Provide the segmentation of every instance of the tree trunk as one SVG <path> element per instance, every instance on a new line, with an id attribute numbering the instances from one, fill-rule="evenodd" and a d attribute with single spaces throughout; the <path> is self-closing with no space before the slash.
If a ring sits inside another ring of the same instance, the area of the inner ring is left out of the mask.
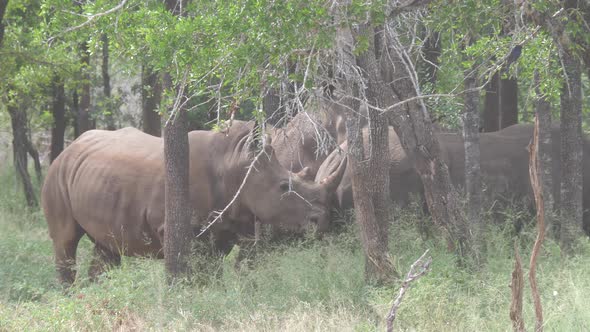
<path id="1" fill-rule="evenodd" d="M 563 250 L 567 252 L 571 250 L 576 239 L 582 235 L 582 172 L 583 150 L 582 131 L 581 127 L 582 121 L 581 63 L 571 50 L 563 49 L 561 53 L 561 59 L 564 66 L 565 81 L 562 89 L 561 98 L 561 191 L 560 199 L 561 211 L 560 241 Z"/>
<path id="2" fill-rule="evenodd" d="M 483 125 L 482 132 L 492 132 L 500 130 L 499 113 L 499 96 L 500 92 L 499 87 L 500 81 L 499 77 L 499 73 L 495 72 L 490 81 L 486 84 L 485 89 L 486 93 L 485 95 L 483 115 Z"/>
<path id="3" fill-rule="evenodd" d="M 28 170 L 28 159 L 27 155 L 28 151 L 27 120 L 26 112 L 13 105 L 7 105 L 7 107 L 11 120 L 13 135 L 13 149 L 14 163 L 17 174 L 22 182 L 26 201 L 29 207 L 36 207 L 38 203 Z"/>
<path id="4" fill-rule="evenodd" d="M 2 46 L 5 29 L 5 24 L 3 19 L 5 14 L 8 3 L 8 0 L 0 0 L 0 47 Z"/>
<path id="5" fill-rule="evenodd" d="M 109 41 L 107 33 L 103 33 L 101 38 L 103 46 L 102 53 L 102 67 L 103 89 L 104 96 L 106 101 L 106 105 L 113 107 L 111 99 L 111 89 L 109 71 Z M 107 126 L 107 130 L 114 130 L 116 129 L 114 116 L 115 110 L 110 108 L 106 110 L 106 115 L 105 115 Z"/>
<path id="6" fill-rule="evenodd" d="M 165 191 L 165 225 L 164 252 L 166 269 L 172 280 L 185 275 L 188 270 L 188 263 L 187 258 L 190 251 L 190 222 L 191 214 L 189 198 L 189 152 L 186 110 L 177 110 L 176 117 L 169 120 L 164 129 L 164 145 L 166 172 Z"/>
<path id="7" fill-rule="evenodd" d="M 361 123 L 365 115 L 360 112 L 359 87 L 366 86 L 366 92 L 367 102 L 378 107 L 379 91 L 373 90 L 374 82 L 380 78 L 367 71 L 364 78 L 358 77 L 352 73 L 352 68 L 347 67 L 342 74 L 343 79 L 341 84 L 346 95 L 344 104 L 349 111 L 346 117 L 347 138 L 349 150 L 348 161 L 352 177 L 352 188 L 355 205 L 356 222 L 359 226 L 360 237 L 365 255 L 365 279 L 370 282 L 385 283 L 398 276 L 389 256 L 388 243 L 388 225 L 393 219 L 391 211 L 389 196 L 389 185 L 388 142 L 388 125 L 385 117 L 377 109 L 370 109 L 369 114 L 369 151 L 364 151 L 364 146 Z M 349 49 L 352 38 L 367 37 L 373 41 L 373 29 L 365 25 L 360 28 L 356 35 L 351 35 L 349 30 L 340 30 L 338 39 L 340 52 L 344 62 L 376 69 L 375 49 L 374 44 L 370 42 L 368 49 L 355 59 Z M 362 84 L 362 80 L 366 81 L 366 85 Z"/>
<path id="8" fill-rule="evenodd" d="M 479 94 L 477 78 L 477 66 L 475 63 L 470 69 L 466 70 L 464 83 L 465 89 L 463 121 L 463 132 L 465 155 L 465 191 L 467 202 L 467 217 L 468 221 L 472 226 L 472 232 L 473 248 L 476 260 L 476 263 L 480 263 L 484 256 L 483 253 L 484 249 L 482 245 L 485 243 L 484 232 L 484 224 L 482 218 L 482 189 L 480 165 L 479 121 Z"/>
<path id="9" fill-rule="evenodd" d="M 500 130 L 507 127 L 518 123 L 518 91 L 517 80 L 513 78 L 500 79 Z"/>
<path id="10" fill-rule="evenodd" d="M 161 82 L 158 74 L 153 71 L 150 67 L 144 65 L 142 68 L 142 74 L 141 78 L 142 82 L 142 88 L 141 92 L 142 98 L 142 129 L 144 132 L 154 136 L 161 136 L 161 123 L 160 116 L 157 111 L 160 105 L 162 89 Z"/>
<path id="11" fill-rule="evenodd" d="M 43 183 L 42 174 L 42 168 L 41 166 L 39 154 L 37 150 L 32 143 L 30 138 L 29 138 L 27 134 L 26 138 L 26 142 L 25 140 L 27 152 L 31 157 L 33 159 L 36 176 L 38 184 L 42 184 Z"/>
<path id="12" fill-rule="evenodd" d="M 52 113 L 53 117 L 52 131 L 50 151 L 50 162 L 53 162 L 64 149 L 64 140 L 66 124 L 65 113 L 65 95 L 64 82 L 60 77 L 56 75 L 52 83 L 53 97 Z"/>
<path id="13" fill-rule="evenodd" d="M 78 136 L 82 133 L 80 133 L 79 123 L 78 118 L 79 120 L 80 109 L 79 102 L 79 98 L 77 90 L 74 90 L 72 94 L 72 108 L 70 114 L 71 112 L 72 118 L 72 125 L 74 129 L 74 138 L 80 137 Z"/>
<path id="14" fill-rule="evenodd" d="M 430 83 L 433 87 L 436 84 L 438 67 L 439 63 L 439 58 L 441 54 L 441 50 L 440 35 L 438 32 L 432 32 L 426 39 L 424 43 L 423 52 L 424 59 L 425 65 L 425 78 L 423 81 Z"/>
<path id="15" fill-rule="evenodd" d="M 456 191 L 451 182 L 448 167 L 442 160 L 440 147 L 436 138 L 433 134 L 433 127 L 426 107 L 421 99 L 416 99 L 400 104 L 400 102 L 419 96 L 420 92 L 415 67 L 399 40 L 393 27 L 388 27 L 387 39 L 388 55 L 382 57 L 381 70 L 376 72 L 387 76 L 382 82 L 392 82 L 391 85 L 381 87 L 388 90 L 380 95 L 387 99 L 381 104 L 390 107 L 396 104 L 400 105 L 387 111 L 390 123 L 394 128 L 400 139 L 400 143 L 408 155 L 414 157 L 414 166 L 422 181 L 424 186 L 426 201 L 433 219 L 437 224 L 446 230 L 450 249 L 454 249 L 458 255 L 459 263 L 463 263 L 463 258 L 472 255 L 472 251 L 470 238 L 471 230 L 462 212 L 460 201 Z"/>
<path id="16" fill-rule="evenodd" d="M 190 202 L 189 183 L 189 159 L 188 120 L 187 113 L 183 106 L 185 103 L 186 71 L 184 81 L 177 86 L 176 100 L 169 110 L 170 117 L 166 123 L 163 136 L 164 140 L 165 178 L 165 223 L 164 246 L 165 265 L 168 276 L 168 281 L 172 282 L 187 274 L 189 268 L 188 259 L 190 252 L 190 240 L 191 228 L 190 224 L 192 213 Z M 176 16 L 183 16 L 185 1 L 165 0 L 166 8 Z M 165 74 L 163 79 L 168 88 L 172 87 L 170 74 Z"/>
<path id="17" fill-rule="evenodd" d="M 554 209 L 555 209 L 553 193 L 553 166 L 552 153 L 551 112 L 551 107 L 550 103 L 542 93 L 540 89 L 540 80 L 538 72 L 535 70 L 534 77 L 536 92 L 536 100 L 535 111 L 538 122 L 538 160 L 541 171 L 541 184 L 543 193 L 545 220 L 551 232 L 555 234 L 556 228 L 554 216 Z M 559 142 L 552 142 L 556 144 Z"/>
<path id="18" fill-rule="evenodd" d="M 87 131 L 95 128 L 94 120 L 91 116 L 91 86 L 90 67 L 89 69 L 90 61 L 90 55 L 86 41 L 81 46 L 82 79 L 80 100 L 78 118 L 78 130 L 80 135 Z"/>

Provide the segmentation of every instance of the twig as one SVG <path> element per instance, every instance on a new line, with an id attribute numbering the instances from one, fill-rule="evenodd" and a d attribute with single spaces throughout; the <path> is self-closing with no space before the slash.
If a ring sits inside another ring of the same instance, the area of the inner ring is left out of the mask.
<path id="1" fill-rule="evenodd" d="M 216 211 L 212 212 L 216 215 L 205 227 L 201 229 L 200 233 L 195 237 L 198 238 L 202 235 L 209 229 L 218 221 L 222 218 L 223 214 L 232 206 L 237 199 L 241 192 L 245 184 L 248 179 L 251 172 L 255 167 L 254 166 L 256 162 L 260 156 L 265 153 L 265 149 L 261 149 L 258 153 L 253 159 L 249 166 L 248 166 L 246 174 L 240 185 L 238 189 L 229 203 L 220 211 Z"/>
<path id="2" fill-rule="evenodd" d="M 392 306 L 388 314 L 386 319 L 387 325 L 387 332 L 393 332 L 393 324 L 396 317 L 397 311 L 405 294 L 411 285 L 411 283 L 423 276 L 430 270 L 430 265 L 432 262 L 432 257 L 425 258 L 429 250 L 426 250 L 411 266 L 406 278 L 403 282 L 399 291 L 399 293 Z"/>

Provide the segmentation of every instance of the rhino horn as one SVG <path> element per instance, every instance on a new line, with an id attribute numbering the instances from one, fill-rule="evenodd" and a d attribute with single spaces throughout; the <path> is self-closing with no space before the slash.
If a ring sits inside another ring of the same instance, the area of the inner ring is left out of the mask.
<path id="1" fill-rule="evenodd" d="M 341 161 L 337 169 L 328 176 L 320 181 L 320 184 L 324 186 L 328 192 L 335 192 L 337 188 L 341 181 L 347 166 L 347 157 L 344 157 Z"/>

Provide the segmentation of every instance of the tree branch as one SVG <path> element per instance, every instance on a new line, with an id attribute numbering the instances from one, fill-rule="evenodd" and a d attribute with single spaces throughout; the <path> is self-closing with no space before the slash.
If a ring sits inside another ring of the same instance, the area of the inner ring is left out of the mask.
<path id="1" fill-rule="evenodd" d="M 398 310 L 405 294 L 411 285 L 411 283 L 415 281 L 429 272 L 432 261 L 432 257 L 425 258 L 429 250 L 426 250 L 411 266 L 406 278 L 403 282 L 398 295 L 393 304 L 388 314 L 386 319 L 387 325 L 387 332 L 393 332 L 393 324 Z"/>

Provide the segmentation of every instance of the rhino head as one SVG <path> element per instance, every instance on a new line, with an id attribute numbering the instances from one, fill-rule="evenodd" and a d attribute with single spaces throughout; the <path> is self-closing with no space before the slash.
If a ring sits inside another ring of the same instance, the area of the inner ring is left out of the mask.
<path id="1" fill-rule="evenodd" d="M 307 229 L 314 228 L 319 232 L 329 229 L 331 205 L 334 199 L 333 197 L 346 168 L 346 160 L 342 161 L 338 167 L 321 179 L 314 181 L 309 169 L 305 168 L 298 173 L 293 173 L 284 168 L 279 162 L 270 143 L 270 138 L 266 137 L 262 153 L 257 154 L 258 158 L 242 190 L 242 197 L 241 201 L 261 222 L 278 226 L 286 230 L 298 233 L 303 232 Z M 250 152 L 250 158 L 253 158 L 254 152 Z"/>

